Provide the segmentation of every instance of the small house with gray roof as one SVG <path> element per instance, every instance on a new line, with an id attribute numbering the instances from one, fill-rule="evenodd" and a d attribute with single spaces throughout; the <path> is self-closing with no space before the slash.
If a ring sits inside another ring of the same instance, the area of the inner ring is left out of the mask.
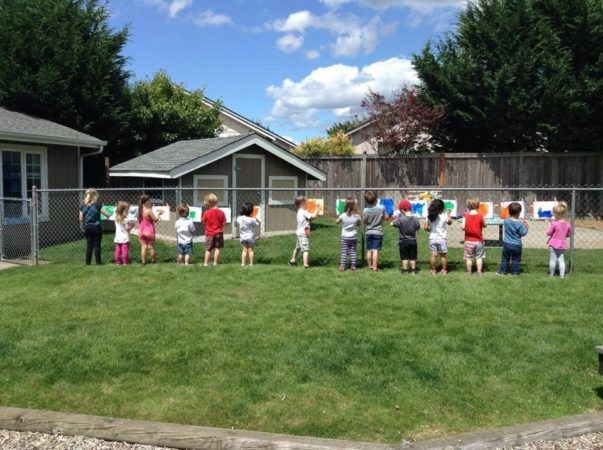
<path id="1" fill-rule="evenodd" d="M 179 203 L 185 203 L 191 206 L 202 206 L 204 196 L 211 191 L 219 198 L 219 206 L 231 209 L 233 217 L 237 216 L 243 203 L 251 202 L 260 207 L 263 233 L 287 232 L 295 229 L 295 216 L 294 197 L 305 190 L 307 180 L 326 180 L 326 174 L 277 144 L 256 133 L 196 140 L 180 141 L 111 167 L 108 173 L 112 179 L 120 179 L 120 185 L 126 187 L 141 187 L 151 195 L 155 201 L 175 206 Z M 229 234 L 236 232 L 229 225 L 224 233 Z M 169 187 L 190 188 L 171 192 Z"/>

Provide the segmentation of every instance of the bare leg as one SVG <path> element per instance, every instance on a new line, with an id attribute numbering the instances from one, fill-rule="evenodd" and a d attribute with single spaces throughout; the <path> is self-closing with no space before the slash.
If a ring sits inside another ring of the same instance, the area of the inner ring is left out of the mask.
<path id="1" fill-rule="evenodd" d="M 247 251 L 248 252 L 249 260 L 249 265 L 252 266 L 253 266 L 254 262 L 254 247 L 249 247 Z"/>
<path id="2" fill-rule="evenodd" d="M 204 262 L 204 266 L 209 266 L 210 256 L 211 258 L 211 252 L 207 250 L 205 252 Z"/>
<path id="3" fill-rule="evenodd" d="M 141 263 L 145 264 L 146 262 L 146 244 L 142 244 L 141 247 Z"/>
<path id="4" fill-rule="evenodd" d="M 411 269 L 413 272 L 416 271 L 416 260 L 410 260 L 410 265 Z"/>
<path id="5" fill-rule="evenodd" d="M 220 248 L 216 248 L 214 251 L 214 266 L 217 266 L 219 262 L 220 256 Z"/>
<path id="6" fill-rule="evenodd" d="M 429 261 L 430 263 L 430 269 L 433 271 L 437 270 L 436 269 L 436 259 L 437 255 L 435 254 L 431 254 L 430 257 Z"/>
<path id="7" fill-rule="evenodd" d="M 442 271 L 447 271 L 447 258 L 446 254 L 440 254 L 440 258 L 442 267 Z"/>
<path id="8" fill-rule="evenodd" d="M 247 247 L 243 246 L 242 248 L 241 259 L 241 266 L 245 266 L 246 260 L 247 255 L 248 251 Z"/>
<path id="9" fill-rule="evenodd" d="M 296 260 L 299 252 L 299 248 L 296 246 L 292 254 L 291 260 L 289 260 L 293 263 L 295 263 Z"/>
<path id="10" fill-rule="evenodd" d="M 376 271 L 378 270 L 378 265 L 379 253 L 376 249 L 374 252 L 373 250 L 373 270 Z"/>
<path id="11" fill-rule="evenodd" d="M 190 263 L 190 256 L 191 255 L 187 254 L 184 257 L 184 264 L 187 265 Z"/>
<path id="12" fill-rule="evenodd" d="M 369 269 L 372 269 L 372 260 L 371 255 L 372 257 L 372 253 L 371 251 L 367 251 L 366 254 L 367 266 L 368 264 Z"/>
<path id="13" fill-rule="evenodd" d="M 467 259 L 466 262 L 466 270 L 469 275 L 472 271 L 472 262 L 474 262 L 470 259 Z M 479 269 L 478 267 L 478 271 L 479 273 Z"/>
<path id="14" fill-rule="evenodd" d="M 151 260 L 153 263 L 156 263 L 156 253 L 155 249 L 154 244 L 150 246 L 150 250 Z"/>
<path id="15" fill-rule="evenodd" d="M 402 269 L 405 271 L 409 270 L 408 269 L 408 260 L 403 260 L 402 263 Z"/>
<path id="16" fill-rule="evenodd" d="M 482 273 L 483 264 L 483 260 L 481 259 L 477 259 L 476 262 L 477 273 L 480 274 Z"/>
<path id="17" fill-rule="evenodd" d="M 184 261 L 183 262 L 184 256 L 185 255 L 179 254 L 178 253 L 178 257 L 177 260 L 178 264 L 182 264 Z"/>
<path id="18" fill-rule="evenodd" d="M 303 252 L 303 263 L 304 267 L 308 267 L 309 265 L 309 252 L 305 251 L 307 252 Z"/>

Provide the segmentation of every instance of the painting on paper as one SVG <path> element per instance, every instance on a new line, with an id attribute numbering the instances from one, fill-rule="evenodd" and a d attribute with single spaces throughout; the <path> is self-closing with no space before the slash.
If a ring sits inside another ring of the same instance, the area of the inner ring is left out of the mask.
<path id="1" fill-rule="evenodd" d="M 412 213 L 413 216 L 420 218 L 427 218 L 428 203 L 427 202 L 422 200 L 417 200 L 419 201 L 411 201 Z"/>
<path id="2" fill-rule="evenodd" d="M 343 212 L 344 214 L 346 201 L 345 199 L 339 199 L 339 197 L 336 201 L 336 211 L 337 215 L 341 215 Z"/>
<path id="3" fill-rule="evenodd" d="M 225 215 L 226 219 L 226 223 L 231 223 L 232 218 L 231 213 L 231 208 L 229 207 L 221 207 L 219 208 Z"/>
<path id="4" fill-rule="evenodd" d="M 324 215 L 324 201 L 321 197 L 320 199 L 309 199 L 308 198 L 306 207 L 307 211 L 313 214 L 317 211 L 318 216 L 323 215 Z"/>
<path id="5" fill-rule="evenodd" d="M 458 216 L 457 211 L 457 200 L 455 199 L 453 200 L 443 200 L 444 202 L 444 211 L 446 212 L 450 212 L 451 217 L 456 217 Z"/>
<path id="6" fill-rule="evenodd" d="M 202 212 L 202 208 L 200 207 L 190 207 L 189 205 L 189 214 L 187 218 L 192 221 L 195 222 L 201 222 Z"/>
<path id="7" fill-rule="evenodd" d="M 391 217 L 393 215 L 394 211 L 394 200 L 390 198 L 383 198 L 379 199 L 379 204 L 384 207 L 386 214 Z"/>
<path id="8" fill-rule="evenodd" d="M 256 205 L 253 208 L 252 217 L 255 218 L 260 219 L 261 217 L 261 207 Z"/>
<path id="9" fill-rule="evenodd" d="M 128 211 L 128 215 L 127 217 L 129 221 L 137 221 L 138 219 L 138 206 L 130 206 L 129 210 Z"/>
<path id="10" fill-rule="evenodd" d="M 153 206 L 152 209 L 154 215 L 158 217 L 160 221 L 169 221 L 170 219 L 170 211 L 169 206 Z M 159 212 L 161 212 L 161 215 L 159 215 Z"/>
<path id="11" fill-rule="evenodd" d="M 555 201 L 535 201 L 533 205 L 533 219 L 544 220 L 548 219 L 552 219 L 554 216 L 553 211 L 553 207 L 558 203 Z"/>
<path id="12" fill-rule="evenodd" d="M 485 219 L 493 219 L 494 217 L 494 206 L 493 202 L 480 202 L 478 210 L 479 214 L 481 214 L 484 218 Z"/>
<path id="13" fill-rule="evenodd" d="M 102 209 L 111 215 L 108 217 L 103 216 L 105 215 L 101 215 L 101 220 L 105 221 L 106 220 L 113 221 L 115 220 L 116 210 L 116 206 L 112 205 L 102 205 Z"/>
<path id="14" fill-rule="evenodd" d="M 525 205 L 524 201 L 505 201 L 500 203 L 500 217 L 501 219 L 505 219 L 509 217 L 509 213 L 508 206 L 512 203 L 518 203 L 522 206 L 521 212 L 519 218 L 524 219 L 525 217 Z"/>

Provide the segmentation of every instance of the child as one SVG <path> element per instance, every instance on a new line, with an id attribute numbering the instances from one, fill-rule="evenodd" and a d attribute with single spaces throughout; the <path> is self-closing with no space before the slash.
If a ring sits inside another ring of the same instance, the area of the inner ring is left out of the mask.
<path id="1" fill-rule="evenodd" d="M 102 237 L 101 214 L 106 217 L 110 217 L 110 214 L 102 208 L 102 204 L 98 200 L 99 197 L 97 191 L 93 189 L 87 189 L 85 192 L 83 205 L 80 207 L 79 218 L 80 223 L 84 230 L 87 243 L 86 255 L 85 264 L 90 266 L 93 250 L 97 266 L 101 264 L 101 243 Z"/>
<path id="2" fill-rule="evenodd" d="M 115 252 L 114 257 L 116 265 L 128 265 L 130 262 L 129 256 L 130 248 L 130 232 L 134 226 L 134 223 L 128 219 L 128 214 L 130 206 L 127 202 L 121 201 L 117 204 L 115 216 L 115 236 L 114 240 L 115 246 Z"/>
<path id="3" fill-rule="evenodd" d="M 339 271 L 345 271 L 347 258 L 349 254 L 351 270 L 355 272 L 357 259 L 356 255 L 357 237 L 357 229 L 361 222 L 361 218 L 357 213 L 357 207 L 355 198 L 347 197 L 345 203 L 344 212 L 338 218 L 336 222 L 338 224 L 342 224 L 341 239 L 341 254 Z"/>
<path id="4" fill-rule="evenodd" d="M 147 251 L 150 253 L 151 263 L 156 263 L 155 240 L 155 224 L 159 219 L 163 211 L 159 211 L 157 217 L 153 212 L 151 198 L 147 195 L 144 194 L 140 197 L 138 206 L 139 240 L 141 244 L 141 263 L 146 266 L 147 262 Z"/>
<path id="5" fill-rule="evenodd" d="M 175 221 L 175 227 L 177 236 L 178 262 L 180 264 L 189 265 L 191 256 L 193 251 L 193 234 L 195 230 L 195 226 L 192 220 L 188 219 L 189 213 L 189 207 L 185 205 L 179 205 L 177 209 L 179 218 Z"/>
<path id="6" fill-rule="evenodd" d="M 214 252 L 213 263 L 214 267 L 218 266 L 220 255 L 220 249 L 223 248 L 224 242 L 223 230 L 226 219 L 224 212 L 218 208 L 218 199 L 215 194 L 211 193 L 204 196 L 204 203 L 207 209 L 202 216 L 202 221 L 205 225 L 205 253 L 204 266 L 208 268 L 212 251 Z"/>
<path id="7" fill-rule="evenodd" d="M 410 202 L 406 199 L 399 202 L 399 209 L 400 213 L 390 225 L 399 228 L 399 246 L 400 258 L 402 262 L 402 273 L 408 273 L 409 260 L 412 275 L 416 275 L 417 246 L 416 235 L 416 231 L 420 229 L 420 223 L 418 219 L 412 215 L 412 207 Z"/>
<path id="8" fill-rule="evenodd" d="M 462 220 L 461 229 L 465 231 L 464 248 L 464 258 L 466 261 L 466 274 L 471 276 L 472 270 L 472 265 L 474 258 L 476 261 L 476 267 L 478 276 L 482 276 L 483 260 L 485 257 L 485 245 L 483 235 L 483 228 L 486 228 L 486 224 L 482 215 L 478 211 L 481 202 L 474 198 L 467 201 L 467 208 L 469 211 L 465 213 Z"/>
<path id="9" fill-rule="evenodd" d="M 388 218 L 385 209 L 382 205 L 377 204 L 377 193 L 373 191 L 368 191 L 365 195 L 365 201 L 367 206 L 364 210 L 364 222 L 366 225 L 366 244 L 368 268 L 375 272 L 378 270 L 378 264 L 379 252 L 382 248 L 383 236 L 383 221 Z"/>
<path id="10" fill-rule="evenodd" d="M 508 205 L 509 217 L 504 222 L 504 226 L 503 249 L 500 268 L 497 273 L 499 275 L 506 275 L 511 264 L 511 273 L 514 275 L 519 275 L 521 262 L 522 248 L 522 243 L 521 238 L 528 234 L 528 223 L 519 219 L 522 209 L 521 204 L 514 202 Z"/>
<path id="11" fill-rule="evenodd" d="M 566 202 L 558 202 L 553 208 L 553 212 L 555 221 L 551 222 L 546 233 L 549 238 L 548 243 L 550 251 L 549 268 L 549 276 L 554 277 L 556 267 L 558 264 L 560 278 L 564 278 L 565 274 L 565 267 L 564 254 L 567 247 L 566 238 L 571 236 L 572 230 L 571 226 L 567 221 L 568 207 Z"/>
<path id="12" fill-rule="evenodd" d="M 430 204 L 428 210 L 428 217 L 424 227 L 426 231 L 430 231 L 429 240 L 430 262 L 430 271 L 432 275 L 437 274 L 436 265 L 438 255 L 441 261 L 441 275 L 447 275 L 447 226 L 452 224 L 452 220 L 450 216 L 450 211 L 444 212 L 444 202 L 440 199 L 435 199 Z"/>
<path id="13" fill-rule="evenodd" d="M 254 206 L 252 202 L 247 202 L 242 205 L 241 214 L 236 220 L 236 225 L 239 229 L 239 235 L 242 248 L 241 261 L 241 266 L 244 267 L 246 263 L 247 255 L 249 258 L 249 266 L 253 266 L 254 260 L 254 255 L 255 237 L 254 228 L 259 227 L 261 223 L 259 219 L 253 217 Z"/>
<path id="14" fill-rule="evenodd" d="M 303 264 L 304 268 L 309 268 L 309 256 L 310 244 L 309 240 L 310 230 L 310 224 L 318 215 L 318 207 L 313 214 L 306 210 L 306 201 L 305 196 L 301 195 L 296 197 L 294 203 L 298 210 L 297 214 L 296 245 L 289 263 L 290 266 L 294 266 L 297 264 L 296 260 L 299 253 L 301 251 L 303 255 Z"/>

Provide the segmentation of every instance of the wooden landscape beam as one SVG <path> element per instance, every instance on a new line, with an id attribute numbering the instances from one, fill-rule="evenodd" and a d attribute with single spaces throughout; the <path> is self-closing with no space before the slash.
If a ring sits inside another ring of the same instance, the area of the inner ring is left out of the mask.
<path id="1" fill-rule="evenodd" d="M 0 407 L 0 429 L 89 437 L 106 440 L 176 448 L 222 450 L 258 449 L 273 450 L 341 450 L 411 450 L 464 449 L 479 450 L 522 445 L 539 440 L 553 441 L 603 431 L 603 412 L 599 412 L 483 431 L 463 434 L 394 446 L 380 444 L 257 432 L 244 431 L 115 418 L 4 407 Z"/>

